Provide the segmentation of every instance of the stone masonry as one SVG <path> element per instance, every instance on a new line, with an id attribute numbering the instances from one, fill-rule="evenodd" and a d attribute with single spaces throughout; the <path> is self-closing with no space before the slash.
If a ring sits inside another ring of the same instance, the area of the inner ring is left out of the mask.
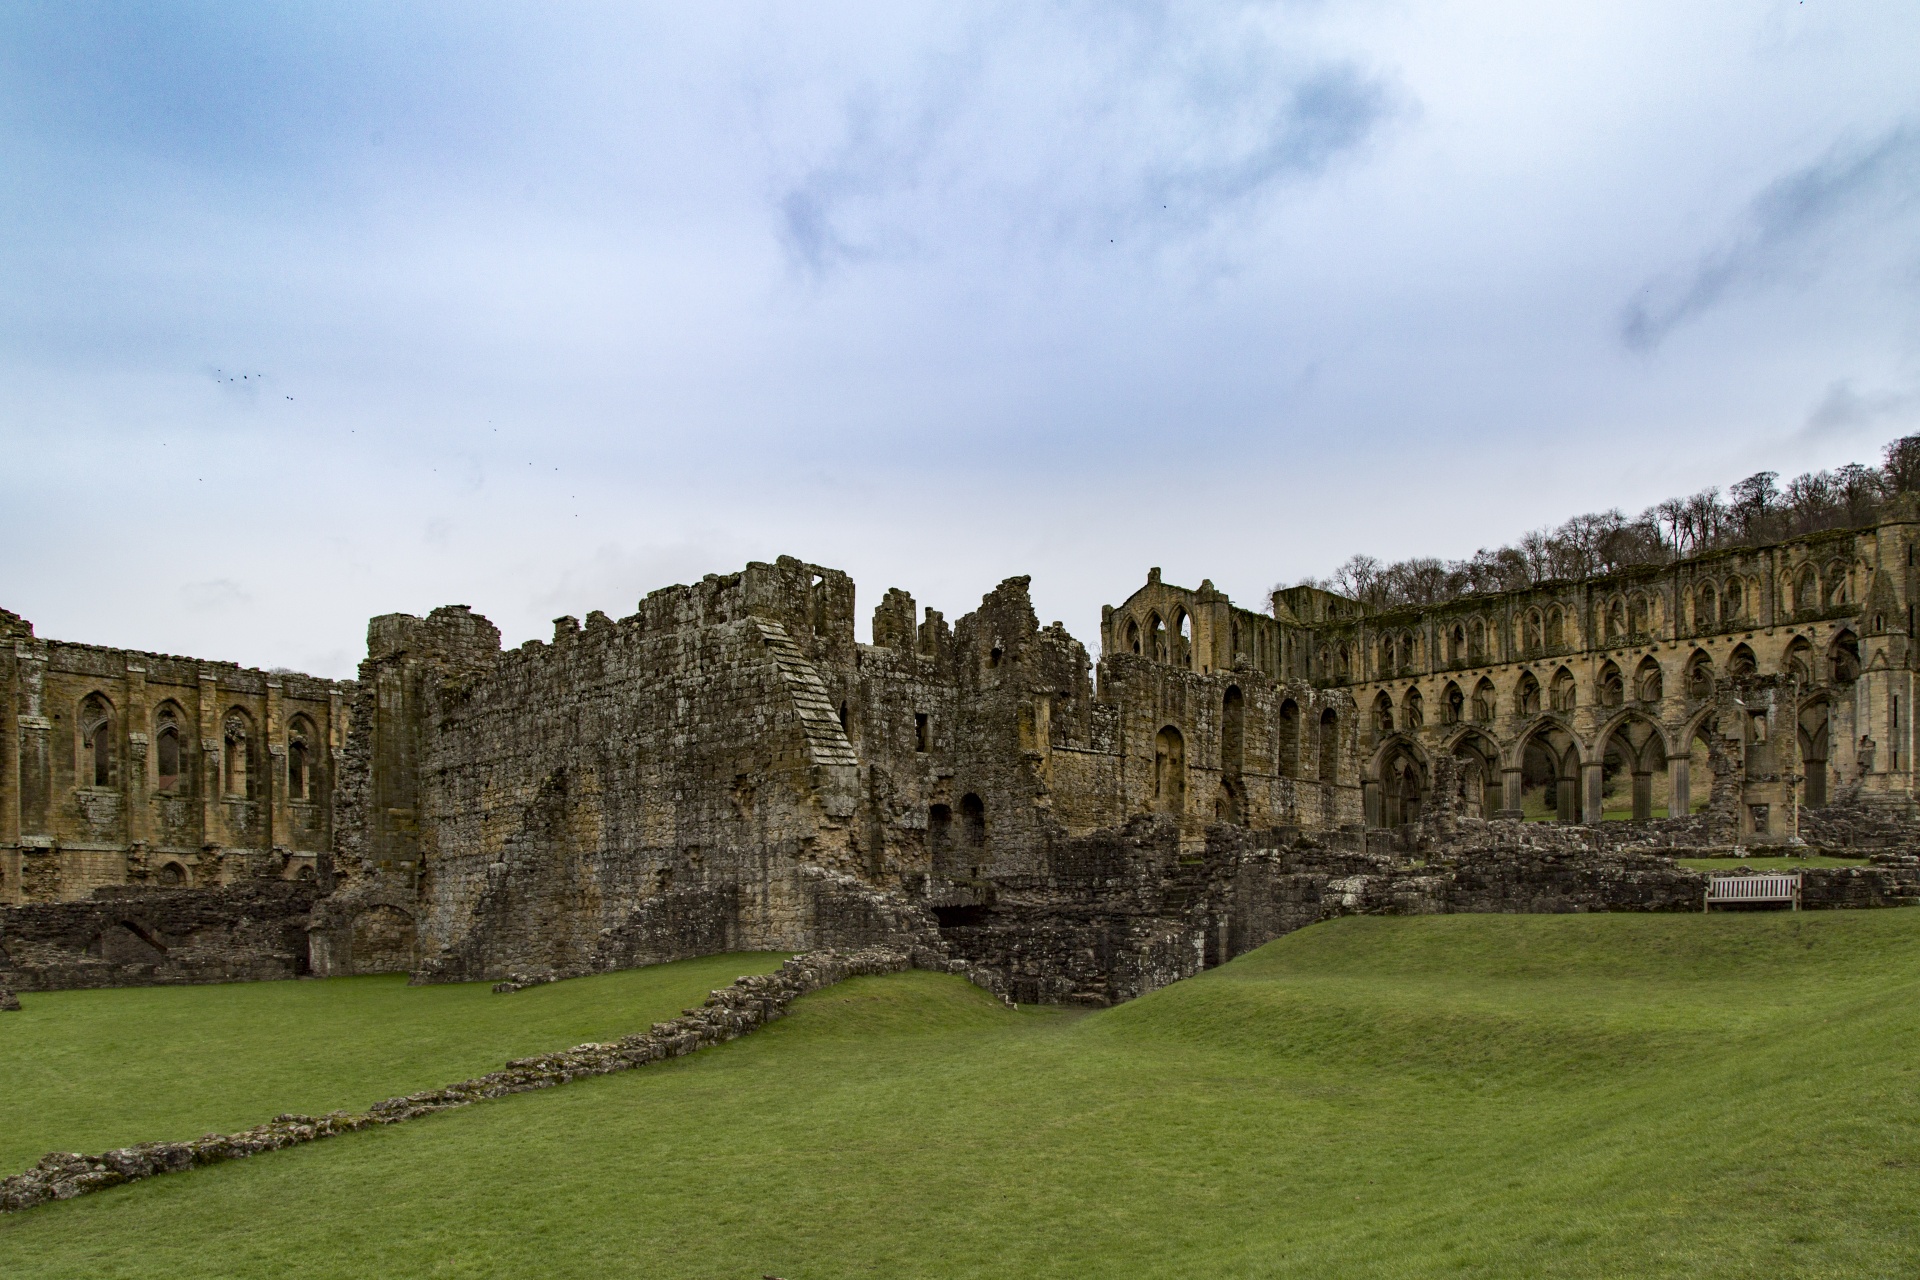
<path id="1" fill-rule="evenodd" d="M 498 630 L 464 605 L 373 619 L 358 681 L 336 684 L 42 641 L 12 615 L 0 798 L 0 888 L 14 904 L 77 903 L 98 889 L 121 895 L 86 945 L 7 958 L 28 927 L 0 906 L 0 977 L 20 987 L 97 973 L 149 892 L 311 875 L 305 965 L 317 975 L 407 970 L 421 980 L 530 981 L 733 949 L 922 947 L 989 966 L 1018 1000 L 1117 1001 L 1217 963 L 1290 929 L 1344 911 L 1693 909 L 1702 882 L 1673 856 L 1776 846 L 1872 852 L 1876 866 L 1808 881 L 1808 902 L 1866 906 L 1914 899 L 1912 523 L 1897 521 L 1602 578 L 1383 614 L 1311 587 L 1276 592 L 1265 613 L 1241 609 L 1212 587 L 1148 583 L 1103 614 L 1098 662 L 1059 624 L 1039 625 L 1023 578 L 1010 578 L 954 623 L 889 589 L 858 641 L 854 586 L 845 573 L 787 558 L 651 593 L 628 618 L 557 619 L 552 639 L 502 652 Z M 225 953 L 228 973 L 272 972 L 285 948 L 236 905 L 197 942 L 152 926 L 167 952 Z M 196 724 L 199 755 L 169 749 L 163 773 L 153 742 Z"/>

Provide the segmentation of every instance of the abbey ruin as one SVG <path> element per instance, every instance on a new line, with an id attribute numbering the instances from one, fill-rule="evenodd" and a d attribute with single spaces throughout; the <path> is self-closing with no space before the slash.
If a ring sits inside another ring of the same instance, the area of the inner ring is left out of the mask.
<path id="1" fill-rule="evenodd" d="M 1915 521 L 1903 515 L 1871 525 L 1422 607 L 1371 608 L 1314 586 L 1276 590 L 1264 612 L 1240 608 L 1211 586 L 1147 582 L 1102 615 L 1098 659 L 1058 623 L 1038 625 L 1024 578 L 1010 578 L 954 624 L 895 588 L 880 599 L 863 644 L 853 582 L 843 572 L 786 558 L 650 593 L 630 617 L 559 618 L 551 639 L 502 652 L 498 630 L 463 605 L 373 619 L 358 681 L 340 682 L 44 639 L 16 615 L 0 613 L 0 984 L 21 988 L 407 970 L 423 981 L 553 977 L 732 949 L 797 950 L 878 942 L 933 947 L 995 970 L 1017 999 L 1107 1002 L 1149 990 L 1337 911 L 1697 909 L 1701 878 L 1670 861 L 1673 852 L 1783 845 L 1894 851 L 1809 885 L 1810 906 L 1920 899 L 1913 859 Z"/>

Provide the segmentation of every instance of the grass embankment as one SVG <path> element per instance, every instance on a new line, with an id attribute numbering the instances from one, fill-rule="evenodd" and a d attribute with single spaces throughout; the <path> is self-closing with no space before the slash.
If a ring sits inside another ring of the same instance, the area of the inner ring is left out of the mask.
<path id="1" fill-rule="evenodd" d="M 403 975 L 309 981 L 25 994 L 22 1010 L 0 1019 L 0 1177 L 26 1168 L 50 1150 L 94 1152 L 139 1141 L 184 1139 L 245 1128 L 288 1110 L 316 1114 L 337 1108 L 360 1109 L 377 1100 L 482 1074 L 515 1057 L 627 1034 L 672 1016 L 742 973 L 771 971 L 784 956 L 744 954 L 711 957 L 494 995 L 486 983 L 409 987 Z"/>
<path id="2" fill-rule="evenodd" d="M 959 980 L 924 973 L 858 980 L 800 1001 L 792 1017 L 746 1039 L 679 1061 L 48 1206 L 0 1223 L 0 1275 L 120 1276 L 884 1276 L 1911 1276 L 1920 1262 L 1920 911 L 1740 915 L 1354 918 L 1308 929 L 1192 981 L 1100 1014 L 1005 1010 Z"/>

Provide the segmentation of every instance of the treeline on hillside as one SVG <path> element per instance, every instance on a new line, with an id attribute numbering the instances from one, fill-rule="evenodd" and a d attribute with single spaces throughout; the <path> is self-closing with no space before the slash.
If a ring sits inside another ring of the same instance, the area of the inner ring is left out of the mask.
<path id="1" fill-rule="evenodd" d="M 1661 502 L 1630 518 L 1618 509 L 1575 516 L 1556 528 L 1531 531 L 1512 544 L 1479 551 L 1464 561 L 1422 557 L 1387 563 L 1357 554 L 1325 578 L 1307 578 L 1297 585 L 1321 587 L 1378 609 L 1439 604 L 1467 596 L 1523 589 L 1549 581 L 1588 578 L 1635 566 L 1657 565 L 1723 548 L 1768 544 L 1827 529 L 1861 527 L 1877 521 L 1898 496 L 1920 492 L 1920 434 L 1885 445 L 1881 467 L 1850 463 L 1835 470 L 1805 473 L 1780 486 L 1777 472 L 1760 472 L 1732 485 L 1724 498 L 1717 488 Z"/>

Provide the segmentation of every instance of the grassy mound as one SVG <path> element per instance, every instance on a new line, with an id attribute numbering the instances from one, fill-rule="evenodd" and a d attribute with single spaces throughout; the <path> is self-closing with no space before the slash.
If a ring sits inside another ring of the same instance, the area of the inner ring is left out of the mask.
<path id="1" fill-rule="evenodd" d="M 486 984 L 408 987 L 402 975 L 327 980 L 28 994 L 0 1026 L 0 1176 L 17 1172 L 52 1150 L 93 1152 L 138 1141 L 184 1139 L 247 1127 L 286 1111 L 320 1113 L 449 1083 L 494 1069 L 508 1059 L 644 1029 L 653 1021 L 668 1018 L 743 973 L 771 971 L 785 957 L 771 953 L 711 957 L 494 995 Z"/>
<path id="2" fill-rule="evenodd" d="M 1004 1009 L 958 980 L 923 973 L 853 981 L 801 1001 L 792 1017 L 744 1040 L 676 1062 L 126 1188 L 0 1220 L 0 1275 L 284 1275 L 943 1276 L 1912 1275 L 1920 1261 L 1920 1000 L 1920 912 L 1857 913 L 1348 919 L 1304 931 L 1194 980 L 1098 1015 Z"/>

